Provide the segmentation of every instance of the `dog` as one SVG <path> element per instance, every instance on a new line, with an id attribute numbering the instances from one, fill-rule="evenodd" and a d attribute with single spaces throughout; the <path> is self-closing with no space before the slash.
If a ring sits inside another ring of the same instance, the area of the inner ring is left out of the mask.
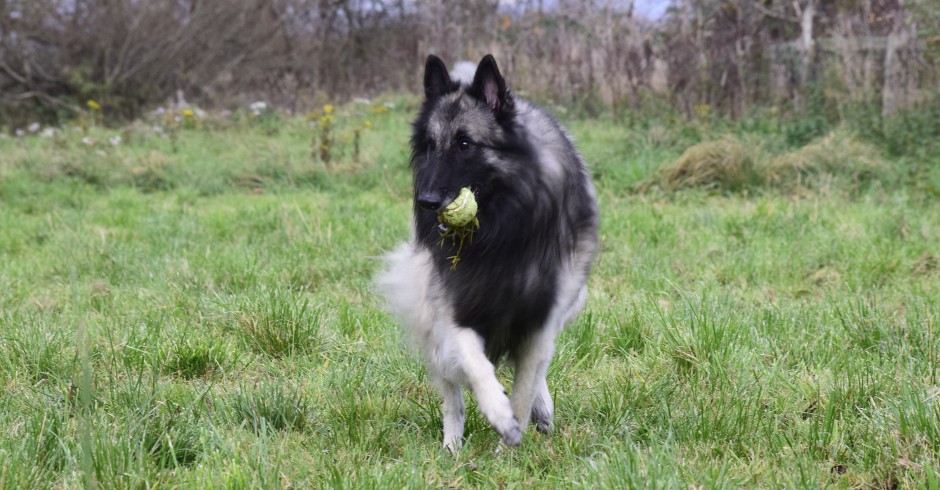
<path id="1" fill-rule="evenodd" d="M 413 125 L 411 163 L 414 199 L 411 240 L 386 255 L 384 269 L 375 280 L 388 310 L 416 339 L 443 401 L 443 447 L 455 453 L 462 446 L 465 417 L 463 387 L 469 384 L 484 415 L 506 446 L 518 446 L 529 423 L 545 434 L 553 430 L 553 403 L 545 377 L 561 329 L 581 311 L 587 296 L 586 284 L 597 248 L 598 213 L 595 192 L 584 161 L 566 130 L 545 110 L 511 94 L 493 56 L 487 54 L 477 66 L 462 64 L 452 77 L 440 57 L 428 56 L 424 73 L 424 99 Z M 465 188 L 470 188 L 478 205 L 476 229 L 458 246 L 438 214 Z M 495 367 L 503 358 L 514 365 L 514 379 L 510 398 L 495 375 Z"/>

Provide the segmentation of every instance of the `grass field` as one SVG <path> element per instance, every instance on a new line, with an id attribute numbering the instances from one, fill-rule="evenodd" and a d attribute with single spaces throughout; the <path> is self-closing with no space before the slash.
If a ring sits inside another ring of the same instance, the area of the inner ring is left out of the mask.
<path id="1" fill-rule="evenodd" d="M 564 332 L 548 377 L 556 405 L 557 432 L 547 437 L 529 430 L 520 448 L 496 453 L 498 438 L 469 400 L 465 449 L 454 457 L 441 449 L 440 402 L 423 368 L 370 292 L 370 278 L 380 266 L 377 257 L 407 237 L 410 202 L 407 142 L 413 99 L 400 99 L 387 113 L 353 105 L 337 109 L 330 169 L 311 159 L 313 130 L 303 119 L 271 117 L 183 128 L 168 138 L 139 125 L 123 130 L 92 129 L 84 144 L 82 131 L 0 140 L 0 488 L 166 488 L 630 487 L 649 488 L 729 487 L 940 488 L 940 199 L 940 160 L 889 158 L 843 131 L 804 149 L 786 147 L 773 132 L 717 122 L 625 124 L 609 120 L 567 121 L 594 173 L 602 209 L 601 247 L 584 316 Z M 345 138 L 368 117 L 358 162 Z"/>

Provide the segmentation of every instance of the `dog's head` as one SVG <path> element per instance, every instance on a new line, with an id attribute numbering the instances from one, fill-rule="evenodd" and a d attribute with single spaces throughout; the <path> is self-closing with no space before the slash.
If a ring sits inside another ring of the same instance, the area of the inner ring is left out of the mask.
<path id="1" fill-rule="evenodd" d="M 470 83 L 453 79 L 441 59 L 432 55 L 427 58 L 424 76 L 425 98 L 419 115 L 414 124 L 412 142 L 416 212 L 435 212 L 455 199 L 462 187 L 470 187 L 478 196 L 498 175 L 499 155 L 507 150 L 508 133 L 512 131 L 512 119 L 514 115 L 513 99 L 493 57 L 487 54 L 478 65 Z"/>

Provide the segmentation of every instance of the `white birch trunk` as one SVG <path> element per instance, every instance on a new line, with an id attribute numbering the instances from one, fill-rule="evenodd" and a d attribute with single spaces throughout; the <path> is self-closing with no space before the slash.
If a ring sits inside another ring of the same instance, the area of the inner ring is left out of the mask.
<path id="1" fill-rule="evenodd" d="M 904 104 L 910 94 L 913 77 L 912 71 L 913 67 L 907 65 L 908 52 L 914 35 L 914 22 L 908 22 L 902 12 L 898 12 L 892 30 L 887 39 L 884 68 L 884 82 L 882 90 L 882 116 L 888 116 Z"/>

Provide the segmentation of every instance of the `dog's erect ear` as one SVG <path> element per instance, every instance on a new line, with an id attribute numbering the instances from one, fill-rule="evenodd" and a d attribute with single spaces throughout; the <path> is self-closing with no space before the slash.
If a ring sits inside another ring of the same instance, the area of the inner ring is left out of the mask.
<path id="1" fill-rule="evenodd" d="M 472 83 L 468 92 L 486 103 L 494 113 L 499 114 L 511 108 L 512 104 L 511 96 L 507 88 L 506 83 L 500 73 L 493 55 L 486 55 L 479 64 Z"/>
<path id="2" fill-rule="evenodd" d="M 424 80 L 424 85 L 425 95 L 427 99 L 432 99 L 453 91 L 455 87 L 444 63 L 441 59 L 434 55 L 429 55 L 426 61 Z"/>

